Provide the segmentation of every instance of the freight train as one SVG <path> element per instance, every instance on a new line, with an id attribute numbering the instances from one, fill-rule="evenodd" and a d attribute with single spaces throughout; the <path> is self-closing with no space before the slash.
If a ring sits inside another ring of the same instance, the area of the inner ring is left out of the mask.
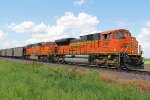
<path id="1" fill-rule="evenodd" d="M 56 42 L 44 42 L 32 44 L 22 47 L 13 48 L 5 49 L 0 50 L 0 56 L 5 57 L 10 57 L 26 59 L 31 59 L 56 63 L 61 63 L 80 64 L 84 64 L 95 65 L 101 67 L 110 67 L 108 68 L 114 67 L 118 69 L 120 69 L 125 68 L 130 70 L 135 69 L 143 69 L 144 67 L 142 56 L 141 46 L 138 45 L 138 42 L 135 37 L 133 37 L 129 31 L 124 29 L 118 29 L 116 30 L 112 30 L 98 33 L 85 35 L 81 36 L 78 38 L 65 38 L 57 40 L 54 41 Z"/>

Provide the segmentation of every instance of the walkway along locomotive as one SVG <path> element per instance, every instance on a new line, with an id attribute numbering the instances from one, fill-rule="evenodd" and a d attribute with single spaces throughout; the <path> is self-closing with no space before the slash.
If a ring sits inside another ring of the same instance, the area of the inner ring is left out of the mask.
<path id="1" fill-rule="evenodd" d="M 119 69 L 123 68 L 132 69 L 143 69 L 144 65 L 142 57 L 142 52 L 140 48 L 140 46 L 138 46 L 138 42 L 135 37 L 133 37 L 129 31 L 124 29 L 119 29 L 117 30 L 106 31 L 104 32 L 98 33 L 85 35 L 78 38 L 67 38 L 56 40 L 54 41 L 56 42 L 46 42 L 31 44 L 23 47 L 19 47 L 22 49 L 13 48 L 0 50 L 0 55 L 2 56 L 11 57 L 17 57 L 25 59 L 36 59 L 42 61 L 46 61 L 58 63 L 62 63 L 83 64 L 87 64 L 100 66 L 107 67 L 115 67 Z M 17 54 L 18 56 L 14 53 L 18 52 L 20 54 Z"/>

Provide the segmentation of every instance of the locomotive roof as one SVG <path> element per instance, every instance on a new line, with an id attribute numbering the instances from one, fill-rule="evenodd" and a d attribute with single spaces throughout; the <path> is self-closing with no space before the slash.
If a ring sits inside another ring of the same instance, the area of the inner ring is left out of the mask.
<path id="1" fill-rule="evenodd" d="M 83 36 L 79 36 L 79 37 L 88 36 L 96 34 L 100 34 L 100 32 L 97 32 L 97 33 L 84 35 Z"/>
<path id="2" fill-rule="evenodd" d="M 55 43 L 58 45 L 68 45 L 72 39 L 75 39 L 73 38 L 64 38 L 56 40 L 55 39 Z"/>
<path id="3" fill-rule="evenodd" d="M 74 39 L 75 38 L 64 38 L 60 39 L 54 41 L 56 42 L 63 42 Z"/>
<path id="4" fill-rule="evenodd" d="M 127 31 L 129 30 L 121 29 L 115 29 L 117 30 L 112 30 L 101 32 L 99 33 L 102 34 L 108 34 L 115 31 L 120 31 L 118 30 L 123 31 Z"/>
<path id="5" fill-rule="evenodd" d="M 45 44 L 52 43 L 56 43 L 54 42 L 43 42 L 40 44 Z"/>

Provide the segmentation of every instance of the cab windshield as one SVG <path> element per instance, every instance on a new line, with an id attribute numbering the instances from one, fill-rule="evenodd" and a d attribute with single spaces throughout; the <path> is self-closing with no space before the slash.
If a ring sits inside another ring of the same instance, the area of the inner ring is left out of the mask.
<path id="1" fill-rule="evenodd" d="M 124 39 L 125 37 L 123 33 L 119 32 L 115 32 L 114 35 L 115 38 L 118 39 Z"/>

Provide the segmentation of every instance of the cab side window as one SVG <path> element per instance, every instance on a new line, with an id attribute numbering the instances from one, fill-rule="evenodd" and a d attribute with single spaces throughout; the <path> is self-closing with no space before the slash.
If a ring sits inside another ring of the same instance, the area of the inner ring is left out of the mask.
<path id="1" fill-rule="evenodd" d="M 117 39 L 124 39 L 125 38 L 123 33 L 117 32 L 119 33 L 114 33 L 114 37 Z"/>
<path id="2" fill-rule="evenodd" d="M 118 33 L 114 33 L 114 38 L 117 39 L 118 39 Z"/>
<path id="3" fill-rule="evenodd" d="M 111 34 L 103 34 L 103 39 L 110 39 Z"/>

